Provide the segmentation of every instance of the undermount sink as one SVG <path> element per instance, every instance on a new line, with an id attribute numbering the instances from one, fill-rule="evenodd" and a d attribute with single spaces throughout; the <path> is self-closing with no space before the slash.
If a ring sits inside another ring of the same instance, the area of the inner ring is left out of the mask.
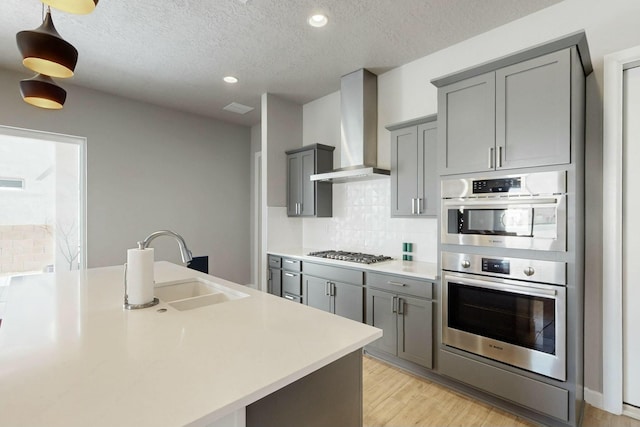
<path id="1" fill-rule="evenodd" d="M 198 278 L 191 278 L 178 281 L 165 282 L 156 284 L 154 292 L 156 297 L 178 310 L 188 310 L 248 297 L 248 294 L 223 286 L 219 284 Z"/>

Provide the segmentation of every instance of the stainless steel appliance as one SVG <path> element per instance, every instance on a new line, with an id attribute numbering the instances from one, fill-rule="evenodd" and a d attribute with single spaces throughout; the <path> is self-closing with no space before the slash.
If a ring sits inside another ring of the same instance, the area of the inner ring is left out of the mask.
<path id="1" fill-rule="evenodd" d="M 445 345 L 453 347 L 560 380 L 566 380 L 566 264 L 562 262 L 510 258 L 442 252 L 442 276 L 442 338 Z"/>
<path id="2" fill-rule="evenodd" d="M 566 224 L 567 218 L 566 171 L 554 171 L 512 175 L 495 178 L 471 178 L 443 179 L 441 188 L 442 206 L 441 243 L 446 244 L 466 245 L 523 249 L 566 251 Z"/>
<path id="3" fill-rule="evenodd" d="M 382 255 L 374 255 L 356 252 L 352 252 L 332 250 L 311 252 L 307 255 L 317 257 L 358 263 L 369 264 L 391 260 L 394 258 Z"/>

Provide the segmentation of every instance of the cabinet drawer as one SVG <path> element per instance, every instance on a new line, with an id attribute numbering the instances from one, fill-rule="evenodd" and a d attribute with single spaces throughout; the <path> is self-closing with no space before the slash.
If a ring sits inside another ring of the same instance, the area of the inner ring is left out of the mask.
<path id="1" fill-rule="evenodd" d="M 268 264 L 270 268 L 281 268 L 281 257 L 272 255 L 269 255 L 268 258 Z"/>
<path id="2" fill-rule="evenodd" d="M 297 295 L 293 295 L 285 292 L 283 295 L 283 298 L 298 303 L 302 303 L 302 299 L 301 297 Z"/>
<path id="3" fill-rule="evenodd" d="M 330 280 L 359 285 L 363 285 L 363 271 L 320 264 L 305 262 L 304 269 L 305 274 Z"/>
<path id="4" fill-rule="evenodd" d="M 283 294 L 287 294 L 287 293 L 295 295 L 302 295 L 302 287 L 301 274 L 287 271 L 283 271 L 282 276 L 282 288 Z"/>
<path id="5" fill-rule="evenodd" d="M 372 273 L 366 272 L 366 283 L 368 287 L 377 288 L 389 291 L 396 293 L 400 293 L 425 298 L 432 298 L 433 286 L 432 282 L 403 276 L 390 275 L 379 273 Z"/>
<path id="6" fill-rule="evenodd" d="M 291 258 L 282 258 L 282 267 L 284 270 L 291 271 L 300 272 L 301 270 L 301 266 L 302 262 L 300 260 Z"/>

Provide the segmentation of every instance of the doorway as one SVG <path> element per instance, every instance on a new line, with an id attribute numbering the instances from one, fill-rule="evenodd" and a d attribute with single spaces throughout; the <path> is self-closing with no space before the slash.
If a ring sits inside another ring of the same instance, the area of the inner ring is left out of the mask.
<path id="1" fill-rule="evenodd" d="M 640 225 L 637 220 L 637 215 L 640 210 L 640 171 L 637 166 L 640 162 L 640 98 L 640 67 L 626 69 L 623 73 L 623 166 L 622 207 L 623 211 L 622 238 L 623 253 L 622 266 L 623 340 L 623 403 L 633 406 L 640 413 L 640 348 L 640 312 L 637 308 L 637 304 L 640 299 L 640 266 L 637 261 L 640 254 Z"/>
<path id="2" fill-rule="evenodd" d="M 0 126 L 0 219 L 0 319 L 2 315 L 7 286 L 12 276 L 47 272 L 77 270 L 86 266 L 85 173 L 85 138 Z"/>

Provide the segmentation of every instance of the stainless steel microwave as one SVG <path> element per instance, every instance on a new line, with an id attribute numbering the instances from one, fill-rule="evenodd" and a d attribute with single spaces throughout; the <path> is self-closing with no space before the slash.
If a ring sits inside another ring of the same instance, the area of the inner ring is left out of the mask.
<path id="1" fill-rule="evenodd" d="M 447 244 L 559 251 L 566 251 L 566 224 L 567 220 L 566 193 L 566 172 L 540 172 L 496 178 L 477 178 L 447 179 L 442 181 L 441 243 Z"/>

